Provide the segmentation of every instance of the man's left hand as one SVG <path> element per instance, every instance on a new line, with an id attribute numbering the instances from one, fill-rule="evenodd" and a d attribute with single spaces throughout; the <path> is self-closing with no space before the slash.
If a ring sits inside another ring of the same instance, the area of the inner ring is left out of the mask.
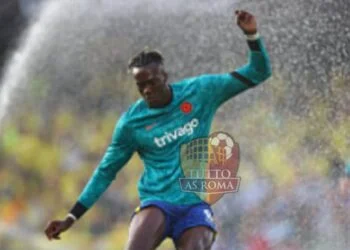
<path id="1" fill-rule="evenodd" d="M 257 33 L 257 23 L 254 15 L 253 15 L 248 12 L 241 10 L 236 10 L 235 13 L 237 26 L 238 25 L 246 35 L 252 35 Z"/>

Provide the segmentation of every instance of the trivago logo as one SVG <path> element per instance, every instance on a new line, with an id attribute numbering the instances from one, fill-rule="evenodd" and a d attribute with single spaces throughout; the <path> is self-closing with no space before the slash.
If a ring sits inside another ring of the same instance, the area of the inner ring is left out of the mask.
<path id="1" fill-rule="evenodd" d="M 165 146 L 169 143 L 176 140 L 180 137 L 187 135 L 192 135 L 194 131 L 195 128 L 198 127 L 199 123 L 199 121 L 196 117 L 189 122 L 184 125 L 175 129 L 171 132 L 165 132 L 163 136 L 154 138 L 154 141 L 157 146 L 161 148 Z"/>
<path id="2" fill-rule="evenodd" d="M 194 192 L 203 200 L 210 204 L 214 203 L 222 197 L 225 193 L 238 191 L 241 178 L 236 176 L 238 171 L 239 163 L 239 146 L 230 135 L 224 132 L 215 132 L 207 138 L 199 138 L 181 146 L 181 164 L 185 177 L 179 179 L 182 190 L 186 192 Z"/>

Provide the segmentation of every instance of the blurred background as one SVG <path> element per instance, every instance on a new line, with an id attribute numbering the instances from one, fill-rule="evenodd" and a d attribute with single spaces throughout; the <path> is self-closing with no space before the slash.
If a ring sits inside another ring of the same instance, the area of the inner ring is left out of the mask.
<path id="1" fill-rule="evenodd" d="M 245 9 L 255 14 L 273 64 L 273 77 L 263 84 L 236 97 L 220 108 L 214 121 L 212 131 L 222 130 L 231 134 L 240 145 L 241 155 L 239 175 L 242 179 L 239 192 L 225 195 L 214 207 L 219 234 L 213 249 L 272 250 L 343 250 L 350 249 L 350 108 L 350 52 L 349 1 L 345 0 L 293 0 L 240 1 L 178 0 L 172 3 L 164 0 L 135 0 L 118 2 L 111 0 L 60 0 L 54 1 L 36 0 L 10 0 L 0 2 L 0 67 L 1 71 L 0 94 L 0 250 L 34 249 L 95 250 L 123 249 L 127 236 L 130 216 L 139 202 L 136 185 L 144 167 L 136 154 L 118 175 L 116 180 L 91 210 L 68 232 L 62 235 L 62 241 L 48 242 L 44 236 L 43 231 L 48 221 L 54 218 L 63 218 L 74 203 L 102 156 L 110 140 L 114 126 L 122 111 L 138 98 L 138 93 L 126 67 L 129 58 L 147 46 L 163 51 L 171 82 L 190 76 L 206 73 L 229 72 L 247 62 L 248 49 L 244 37 L 233 22 L 233 9 Z M 168 240 L 159 249 L 175 249 Z"/>

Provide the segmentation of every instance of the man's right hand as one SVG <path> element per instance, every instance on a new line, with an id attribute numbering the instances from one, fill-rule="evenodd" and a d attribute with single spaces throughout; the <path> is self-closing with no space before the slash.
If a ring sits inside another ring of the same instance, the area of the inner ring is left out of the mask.
<path id="1" fill-rule="evenodd" d="M 248 12 L 243 10 L 236 10 L 235 12 L 236 18 L 236 22 L 237 24 L 242 30 L 246 35 L 252 35 L 257 33 L 257 24 L 255 16 Z"/>
<path id="2" fill-rule="evenodd" d="M 45 230 L 45 233 L 47 237 L 49 240 L 54 239 L 59 240 L 60 238 L 60 234 L 65 231 L 66 231 L 74 224 L 74 220 L 72 218 L 68 217 L 64 220 L 56 220 L 49 222 Z"/>

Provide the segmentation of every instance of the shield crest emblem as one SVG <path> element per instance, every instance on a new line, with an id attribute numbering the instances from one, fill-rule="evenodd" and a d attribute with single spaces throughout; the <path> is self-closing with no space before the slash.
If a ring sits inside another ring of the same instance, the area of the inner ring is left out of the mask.
<path id="1" fill-rule="evenodd" d="M 186 144 L 181 145 L 181 164 L 185 178 L 180 178 L 180 183 L 181 187 L 184 192 L 194 192 L 204 201 L 210 204 L 213 204 L 221 198 L 226 193 L 238 192 L 240 181 L 240 177 L 237 177 L 237 174 L 239 166 L 239 145 L 235 141 L 232 136 L 225 132 L 216 132 L 207 137 L 195 139 Z"/>

